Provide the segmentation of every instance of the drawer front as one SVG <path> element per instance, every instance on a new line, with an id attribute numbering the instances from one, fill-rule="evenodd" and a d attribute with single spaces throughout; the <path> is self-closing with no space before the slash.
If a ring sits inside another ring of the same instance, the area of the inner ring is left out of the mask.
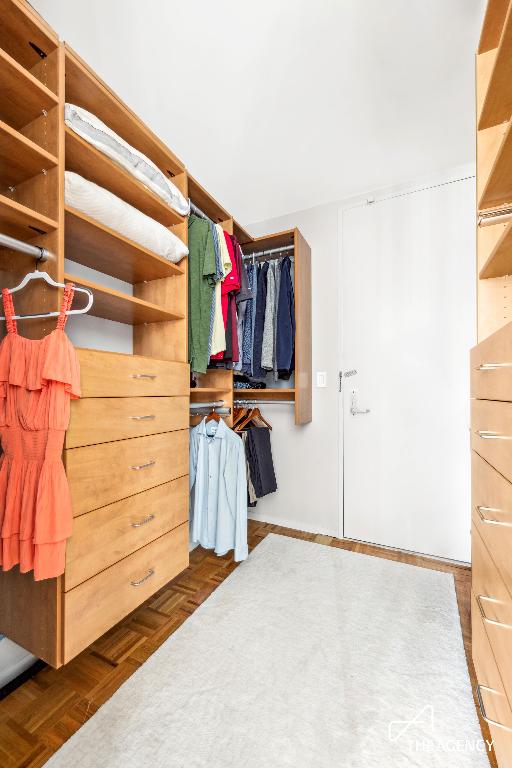
<path id="1" fill-rule="evenodd" d="M 185 523 L 161 537 L 65 594 L 64 601 L 64 662 L 65 664 L 187 567 L 189 562 L 188 525 Z"/>
<path id="2" fill-rule="evenodd" d="M 487 634 L 503 683 L 504 688 L 512 706 L 512 599 L 485 545 L 475 528 L 472 532 L 472 587 L 476 603 L 486 630 Z"/>
<path id="3" fill-rule="evenodd" d="M 512 485 L 476 453 L 472 451 L 472 510 L 473 526 L 478 531 L 493 559 L 508 590 L 512 596 Z"/>
<path id="4" fill-rule="evenodd" d="M 471 350 L 470 360 L 471 370 L 471 395 L 476 398 L 495 400 L 512 401 L 512 323 L 509 323 Z"/>
<path id="5" fill-rule="evenodd" d="M 105 352 L 86 349 L 77 349 L 80 364 L 82 397 L 99 397 L 162 396 L 189 396 L 189 364 L 165 361 L 141 356 Z"/>
<path id="6" fill-rule="evenodd" d="M 171 431 L 188 429 L 189 423 L 188 397 L 159 397 L 101 398 L 97 397 L 72 401 L 70 423 L 66 436 L 66 447 L 71 448 Z"/>
<path id="7" fill-rule="evenodd" d="M 489 723 L 493 744 L 493 748 L 501 768 L 506 768 L 512 765 L 512 732 L 504 729 L 512 728 L 512 713 L 485 629 L 474 594 L 472 594 L 471 614 L 472 618 L 472 654 L 478 683 L 480 687 L 480 694 L 484 709 L 481 713 Z M 488 721 L 490 720 L 499 723 L 506 728 L 499 727 Z"/>
<path id="8" fill-rule="evenodd" d="M 512 480 L 512 403 L 481 400 L 471 400 L 471 444 L 473 449 L 509 480 Z"/>
<path id="9" fill-rule="evenodd" d="M 64 577 L 65 591 L 72 589 L 93 576 L 188 520 L 189 484 L 187 475 L 185 476 L 93 511 L 74 519 L 73 534 L 67 545 L 66 558 L 66 568 Z"/>
<path id="10" fill-rule="evenodd" d="M 189 468 L 188 442 L 189 438 L 188 430 L 179 431 L 66 450 L 64 455 L 72 502 L 73 515 L 77 516 L 177 478 L 188 474 Z"/>

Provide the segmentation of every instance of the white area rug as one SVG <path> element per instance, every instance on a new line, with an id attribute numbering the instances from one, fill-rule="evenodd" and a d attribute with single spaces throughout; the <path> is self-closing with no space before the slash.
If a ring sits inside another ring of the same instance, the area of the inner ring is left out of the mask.
<path id="1" fill-rule="evenodd" d="M 318 768 L 484 768 L 488 763 L 472 698 L 461 635 L 453 578 L 446 574 L 270 534 L 251 555 L 64 746 L 47 764 L 53 768 Z"/>

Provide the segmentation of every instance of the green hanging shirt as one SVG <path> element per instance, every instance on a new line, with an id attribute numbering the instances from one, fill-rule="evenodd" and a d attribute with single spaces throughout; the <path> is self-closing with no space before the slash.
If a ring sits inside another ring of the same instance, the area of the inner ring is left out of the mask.
<path id="1" fill-rule="evenodd" d="M 189 255 L 188 259 L 189 305 L 188 327 L 189 357 L 192 372 L 205 373 L 209 360 L 209 340 L 211 313 L 215 281 L 216 267 L 214 243 L 209 221 L 191 214 L 188 223 L 188 241 Z"/>

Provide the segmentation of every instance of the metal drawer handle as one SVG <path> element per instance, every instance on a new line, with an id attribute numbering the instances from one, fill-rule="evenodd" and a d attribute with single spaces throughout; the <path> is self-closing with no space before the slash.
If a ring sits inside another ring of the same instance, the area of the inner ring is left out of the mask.
<path id="1" fill-rule="evenodd" d="M 149 414 L 151 415 L 142 415 L 130 416 L 129 418 L 133 420 L 140 421 L 150 421 L 155 419 L 157 417 L 153 414 Z"/>
<path id="2" fill-rule="evenodd" d="M 151 374 L 139 373 L 137 374 L 132 374 L 132 378 L 137 379 L 146 379 L 153 380 L 157 378 L 156 374 Z"/>
<path id="3" fill-rule="evenodd" d="M 484 685 L 477 684 L 476 688 L 476 692 L 479 705 L 482 717 L 487 723 L 500 728 L 508 732 L 512 732 L 512 728 L 511 728 L 489 718 L 486 713 L 482 698 L 481 691 L 484 690 L 497 695 L 502 696 L 504 695 L 501 692 Z"/>
<path id="4" fill-rule="evenodd" d="M 144 583 L 155 574 L 155 570 L 151 568 L 150 568 L 147 574 L 141 579 L 137 581 L 132 581 L 131 584 L 132 586 L 136 587 L 140 586 Z"/>
<path id="5" fill-rule="evenodd" d="M 137 465 L 132 465 L 131 468 L 133 470 L 142 470 L 150 467 L 156 464 L 156 460 L 151 460 L 143 464 Z"/>
<path id="6" fill-rule="evenodd" d="M 156 518 L 154 514 L 151 514 L 139 522 L 137 523 L 133 523 L 131 524 L 133 528 L 139 528 L 147 524 Z"/>
<path id="7" fill-rule="evenodd" d="M 477 430 L 476 434 L 481 438 L 484 439 L 508 440 L 512 440 L 512 436 L 502 434 L 497 432 L 486 430 Z"/>
<path id="8" fill-rule="evenodd" d="M 477 595 L 476 598 L 477 604 L 482 618 L 484 622 L 503 628 L 512 629 L 512 625 L 507 624 L 499 621 L 490 619 L 486 616 L 485 609 L 482 603 L 483 600 L 486 600 L 495 604 L 503 605 L 502 601 L 482 595 Z"/>
<path id="9" fill-rule="evenodd" d="M 505 368 L 512 368 L 512 363 L 485 363 L 477 366 L 474 370 L 480 371 L 484 371 L 495 370 Z"/>
<path id="10" fill-rule="evenodd" d="M 489 519 L 482 512 L 501 513 L 505 513 L 504 510 L 500 510 L 500 509 L 477 505 L 476 510 L 482 522 L 493 525 L 508 527 L 512 527 L 512 522 L 508 522 Z M 508 512 L 505 514 L 509 514 Z"/>

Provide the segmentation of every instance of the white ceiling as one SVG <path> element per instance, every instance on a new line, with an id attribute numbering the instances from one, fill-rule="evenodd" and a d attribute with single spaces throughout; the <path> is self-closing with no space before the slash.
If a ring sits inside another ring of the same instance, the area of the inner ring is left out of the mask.
<path id="1" fill-rule="evenodd" d="M 413 179 L 474 160 L 474 56 L 485 0 L 261 0 L 254 2 L 231 0 L 34 0 L 33 5 L 175 152 L 204 186 L 243 223 L 253 222 Z"/>

